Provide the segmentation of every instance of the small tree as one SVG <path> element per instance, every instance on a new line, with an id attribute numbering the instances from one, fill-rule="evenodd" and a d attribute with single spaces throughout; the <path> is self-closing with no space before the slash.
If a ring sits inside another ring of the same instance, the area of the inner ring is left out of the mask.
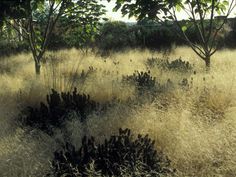
<path id="1" fill-rule="evenodd" d="M 86 48 L 86 52 L 87 51 L 87 47 L 92 45 L 91 44 L 95 41 L 96 34 L 97 35 L 99 30 L 102 25 L 101 18 L 101 16 L 105 14 L 105 11 L 102 5 L 97 3 L 97 0 L 90 1 L 86 0 L 88 1 L 81 1 L 80 4 L 80 8 L 78 8 L 72 13 L 66 15 L 61 18 L 59 22 L 59 31 L 62 31 L 64 35 L 63 36 L 64 40 L 65 40 L 67 45 L 70 46 L 75 46 L 81 48 L 81 49 Z M 106 18 L 102 18 L 103 22 L 104 21 L 108 20 Z"/>
<path id="2" fill-rule="evenodd" d="M 179 30 L 175 31 L 183 38 L 192 49 L 201 59 L 205 61 L 207 71 L 210 69 L 211 57 L 219 48 L 218 35 L 223 28 L 229 16 L 235 7 L 235 0 L 231 0 L 230 2 L 226 0 L 166 0 L 162 1 L 158 0 L 140 0 L 130 1 L 132 0 L 125 1 L 121 0 L 117 0 L 116 5 L 114 9 L 116 11 L 121 8 L 121 12 L 125 15 L 134 16 L 139 20 L 147 17 L 152 19 L 156 19 L 160 22 L 164 23 L 171 20 L 174 24 L 175 23 Z M 188 29 L 192 27 L 196 29 L 197 33 L 199 39 L 197 43 L 192 41 L 191 40 L 186 33 Z M 185 24 L 179 21 L 177 13 L 182 12 L 186 14 Z M 220 20 L 215 17 L 223 15 Z"/>
<path id="3" fill-rule="evenodd" d="M 96 0 L 85 0 L 81 1 L 77 0 L 28 0 L 23 3 L 17 3 L 14 1 L 4 1 L 0 3 L 0 10 L 1 6 L 5 6 L 10 10 L 5 10 L 4 18 L 5 16 L 5 21 L 13 27 L 16 31 L 20 32 L 19 29 L 22 29 L 22 35 L 24 39 L 28 42 L 35 62 L 35 67 L 36 75 L 40 75 L 41 61 L 43 56 L 47 48 L 48 43 L 53 30 L 58 22 L 59 18 L 64 17 L 70 19 L 72 22 L 76 20 L 89 19 L 91 23 L 91 21 L 99 19 L 105 12 L 102 5 L 98 4 Z M 43 24 L 37 22 L 42 22 L 37 18 L 41 15 L 45 18 Z M 17 11 L 21 16 L 18 17 L 13 14 Z M 22 23 L 19 23 L 18 19 L 22 19 Z M 83 11 L 83 9 L 87 9 L 87 11 Z M 89 9 L 86 7 L 90 7 Z"/>

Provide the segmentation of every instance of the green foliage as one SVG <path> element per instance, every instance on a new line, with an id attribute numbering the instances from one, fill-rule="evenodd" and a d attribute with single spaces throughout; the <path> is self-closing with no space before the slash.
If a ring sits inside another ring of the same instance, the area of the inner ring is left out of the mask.
<path id="1" fill-rule="evenodd" d="M 216 9 L 216 13 L 217 11 L 218 15 L 224 14 L 226 12 L 228 5 L 229 7 L 229 2 L 226 0 L 215 0 L 214 2 L 210 0 L 193 1 L 185 0 L 166 0 L 167 4 L 169 7 L 170 8 L 175 7 L 177 11 L 180 11 L 185 9 L 186 8 L 185 5 L 191 5 L 191 6 L 196 14 L 199 13 L 203 13 L 205 12 L 210 13 L 212 9 L 212 7 L 213 5 Z"/>
<path id="2" fill-rule="evenodd" d="M 160 25 L 153 21 L 146 20 L 142 20 L 136 24 L 132 24 L 130 25 L 123 22 L 109 22 L 105 23 L 99 31 L 98 38 L 97 36 L 96 44 L 99 49 L 103 51 L 108 51 L 110 50 L 117 51 L 121 50 L 125 48 L 132 48 L 137 47 L 153 49 L 171 48 L 172 43 L 183 44 L 183 41 L 179 39 L 176 35 L 172 33 L 170 29 L 174 28 L 174 25 L 170 26 Z"/>
<path id="3" fill-rule="evenodd" d="M 85 47 L 94 42 L 98 30 L 101 25 L 101 21 L 102 17 L 105 13 L 104 6 L 100 4 L 96 1 L 73 1 L 68 5 L 59 19 L 55 28 L 50 37 L 52 40 L 49 41 L 48 47 L 51 49 L 56 49 L 64 47 Z M 40 33 L 38 33 L 39 37 L 39 43 L 43 36 L 43 29 L 45 29 L 47 25 L 48 15 L 50 10 L 46 3 L 44 9 L 38 10 L 34 12 L 34 17 L 37 22 L 41 28 L 39 29 Z"/>
<path id="4" fill-rule="evenodd" d="M 146 72 L 142 72 L 136 71 L 132 74 L 134 75 L 127 76 L 123 76 L 123 82 L 127 82 L 131 84 L 134 84 L 136 86 L 138 93 L 142 94 L 145 91 L 153 91 L 155 89 L 156 79 L 155 77 L 152 77 L 150 71 Z"/>
<path id="5" fill-rule="evenodd" d="M 84 1 L 74 0 L 27 0 L 24 6 L 20 5 L 14 1 L 11 3 L 0 3 L 0 8 L 3 7 L 3 8 L 7 7 L 7 10 L 4 10 L 4 14 L 6 17 L 4 18 L 5 22 L 12 26 L 14 29 L 20 33 L 20 28 L 23 29 L 21 34 L 29 44 L 35 63 L 36 74 L 39 75 L 41 66 L 40 63 L 47 48 L 53 31 L 56 27 L 58 20 L 61 19 L 61 23 L 63 27 L 63 32 L 66 32 L 66 28 L 71 27 L 77 25 L 76 30 L 72 30 L 74 36 L 77 35 L 84 36 L 80 38 L 82 46 L 87 40 L 94 40 L 94 34 L 101 18 L 101 16 L 105 14 L 104 6 L 100 4 L 95 0 L 82 0 Z M 12 9 L 17 9 L 16 11 L 23 14 L 22 16 L 16 17 L 12 15 Z M 21 23 L 16 21 L 16 19 L 21 19 Z M 19 11 L 18 7 L 22 7 Z M 7 12 L 8 8 L 9 10 L 8 14 Z M 69 40 L 71 41 L 71 37 Z"/>
<path id="6" fill-rule="evenodd" d="M 72 0 L 66 1 L 62 0 L 60 1 L 52 1 L 56 4 L 53 6 L 61 5 L 62 12 L 53 12 L 50 18 L 50 7 L 48 7 L 47 3 L 43 4 L 41 9 L 37 2 L 37 7 L 34 11 L 34 17 L 35 21 L 37 21 L 39 26 L 35 28 L 37 37 L 35 41 L 39 51 L 42 50 L 42 43 L 45 39 L 44 29 L 46 29 L 48 24 L 48 19 L 53 17 L 59 15 L 59 20 L 56 29 L 57 31 L 53 33 L 56 38 L 60 38 L 61 34 L 63 34 L 64 44 L 68 45 L 69 47 L 74 46 L 80 47 L 86 45 L 87 42 L 93 41 L 96 33 L 96 31 L 101 24 L 100 19 L 105 13 L 104 6 L 100 4 L 95 0 L 89 1 L 70 1 Z M 58 14 L 61 13 L 61 15 Z M 51 46 L 52 48 L 52 43 Z"/>
<path id="7" fill-rule="evenodd" d="M 79 26 L 74 29 L 70 29 L 64 37 L 65 37 L 64 39 L 66 43 L 67 46 L 71 47 L 75 46 L 79 48 L 82 48 L 88 46 L 90 42 L 94 42 L 94 37 L 96 34 L 96 29 L 91 26 L 88 24 L 83 27 Z"/>
<path id="8" fill-rule="evenodd" d="M 116 0 L 116 6 L 114 7 L 114 11 L 121 9 L 122 14 L 125 15 L 129 14 L 129 17 L 133 17 L 131 16 L 137 17 L 138 20 L 140 20 L 147 17 L 153 19 L 154 19 L 158 18 L 157 14 L 158 16 L 165 8 L 166 10 L 166 5 L 165 1 L 161 0 L 141 0 L 133 1 L 129 0 L 129 1 L 120 0 Z M 107 0 L 109 1 L 111 0 Z"/>
<path id="9" fill-rule="evenodd" d="M 126 168 L 132 176 L 137 176 L 136 171 L 141 168 L 144 175 L 156 176 L 157 177 L 164 175 L 171 174 L 173 170 L 170 167 L 170 160 L 160 152 L 156 152 L 154 145 L 155 142 L 150 139 L 148 135 L 144 136 L 140 135 L 135 139 L 133 137 L 130 130 L 128 129 L 123 130 L 119 128 L 119 134 L 111 136 L 109 140 L 106 139 L 103 144 L 96 144 L 95 139 L 92 137 L 88 139 L 85 135 L 82 141 L 82 145 L 80 149 L 76 150 L 74 146 L 68 143 L 63 148 L 63 150 L 54 152 L 54 158 L 52 162 L 53 171 L 53 175 L 58 177 L 61 176 L 69 176 L 74 177 L 80 175 L 84 176 L 88 176 L 87 169 L 91 163 L 93 164 L 95 171 L 99 172 L 103 176 L 122 176 L 122 170 Z"/>
<path id="10" fill-rule="evenodd" d="M 95 101 L 91 100 L 89 95 L 81 94 L 77 93 L 76 87 L 72 93 L 68 92 L 62 92 L 60 95 L 57 91 L 53 90 L 51 94 L 47 96 L 47 104 L 45 104 L 41 102 L 39 108 L 35 108 L 30 106 L 23 112 L 22 118 L 23 124 L 31 127 L 40 129 L 50 134 L 53 132 L 53 128 L 60 127 L 62 126 L 67 116 L 65 116 L 73 111 L 82 122 L 86 119 L 87 115 L 97 110 L 99 105 Z"/>
<path id="11" fill-rule="evenodd" d="M 74 6 L 73 11 L 69 10 L 67 10 L 60 20 L 59 26 L 60 30 L 60 35 L 63 34 L 64 39 L 67 45 L 70 47 L 74 46 L 79 47 L 87 47 L 90 43 L 94 43 L 95 42 L 95 38 L 101 25 L 102 25 L 101 20 L 105 20 L 107 19 L 103 17 L 106 11 L 104 10 L 105 6 L 99 3 L 95 0 L 91 0 L 93 1 L 77 1 Z"/>
<path id="12" fill-rule="evenodd" d="M 236 40 L 235 42 L 236 36 L 236 18 L 232 18 L 228 20 L 228 23 L 231 29 L 231 31 L 226 35 L 225 36 L 224 40 L 224 44 L 226 47 L 235 48 L 236 46 Z"/>
<path id="13" fill-rule="evenodd" d="M 164 25 L 166 24 L 161 25 L 158 23 L 154 21 L 146 19 L 143 19 L 137 23 L 137 27 L 136 32 L 137 43 L 141 46 L 150 48 L 155 49 L 171 48 L 171 45 L 174 43 L 181 44 L 182 41 L 172 31 L 174 31 L 175 25 L 171 24 L 172 25 Z"/>
<path id="14" fill-rule="evenodd" d="M 174 60 L 170 62 L 167 59 L 167 62 L 164 67 L 165 67 L 170 70 L 173 70 L 186 73 L 192 71 L 193 68 L 189 62 L 184 61 L 180 58 L 176 60 Z"/>
<path id="15" fill-rule="evenodd" d="M 123 83 L 127 84 L 127 83 L 135 86 L 136 92 L 138 97 L 141 95 L 145 95 L 145 97 L 148 101 L 150 99 L 152 100 L 162 93 L 171 91 L 174 87 L 174 86 L 173 82 L 169 79 L 164 83 L 162 84 L 155 80 L 157 79 L 151 75 L 150 71 L 145 72 L 141 71 L 142 72 L 136 71 L 131 75 L 123 76 L 122 81 Z M 145 99 L 142 99 L 141 102 L 146 101 Z"/>
<path id="16" fill-rule="evenodd" d="M 235 6 L 235 1 L 227 2 L 229 1 L 215 0 L 214 1 L 208 0 L 168 0 L 164 1 L 154 0 L 139 0 L 131 1 L 116 0 L 116 5 L 114 9 L 116 11 L 120 9 L 123 15 L 129 14 L 130 17 L 133 16 L 137 17 L 139 21 L 140 20 L 147 18 L 155 20 L 156 19 L 163 23 L 173 22 L 177 24 L 179 30 L 175 30 L 187 43 L 200 58 L 205 61 L 206 69 L 209 70 L 210 66 L 210 58 L 218 49 L 218 44 L 217 35 L 224 26 L 226 20 L 234 9 L 236 5 Z M 199 43 L 197 44 L 189 38 L 186 32 L 192 25 L 196 30 L 198 35 Z M 176 13 L 182 11 L 186 13 L 188 22 L 192 22 L 191 23 L 190 27 L 187 23 L 180 23 Z M 213 25 L 216 14 L 220 15 L 224 14 L 222 22 L 220 22 L 218 26 L 214 24 Z M 209 21 L 209 28 L 207 29 L 203 22 L 208 19 Z"/>
<path id="17" fill-rule="evenodd" d="M 23 42 L 15 42 L 17 41 L 13 42 L 14 41 L 10 42 L 5 40 L 1 40 L 0 43 L 0 56 L 6 56 L 13 55 L 19 52 L 27 51 L 29 50 L 28 45 L 27 43 Z"/>
<path id="18" fill-rule="evenodd" d="M 26 10 L 27 9 L 29 4 L 29 0 L 22 1 L 16 0 L 1 0 L 0 5 L 0 21 L 4 20 L 7 16 L 9 16 L 13 18 L 21 18 L 26 16 L 27 15 Z"/>
<path id="19" fill-rule="evenodd" d="M 133 46 L 135 41 L 134 37 L 131 32 L 131 29 L 126 23 L 122 22 L 117 21 L 113 22 L 108 22 L 103 25 L 100 31 L 99 38 L 98 36 L 97 42 L 100 49 L 105 51 L 108 50 L 120 50 L 126 47 L 131 47 Z"/>

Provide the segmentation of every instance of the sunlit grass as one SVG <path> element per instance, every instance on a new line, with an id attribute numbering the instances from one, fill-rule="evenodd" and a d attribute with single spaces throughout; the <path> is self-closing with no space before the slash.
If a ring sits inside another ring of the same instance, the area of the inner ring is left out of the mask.
<path id="1" fill-rule="evenodd" d="M 76 146 L 80 146 L 81 139 L 84 134 L 95 136 L 98 141 L 102 141 L 112 134 L 117 132 L 118 128 L 129 128 L 136 134 L 149 134 L 151 138 L 156 139 L 156 147 L 164 152 L 172 160 L 172 165 L 177 171 L 177 176 L 236 176 L 236 170 L 236 101 L 235 69 L 236 65 L 236 50 L 222 50 L 212 57 L 212 66 L 210 74 L 205 72 L 204 63 L 188 47 L 179 47 L 169 54 L 168 59 L 172 60 L 180 58 L 191 63 L 194 67 L 195 75 L 193 72 L 189 74 L 163 70 L 157 67 L 149 68 L 158 82 L 163 83 L 169 79 L 177 85 L 185 78 L 192 82 L 189 90 L 185 90 L 178 87 L 170 92 L 161 94 L 153 100 L 146 101 L 142 104 L 127 101 L 131 99 L 136 100 L 145 100 L 144 96 L 134 99 L 137 95 L 133 86 L 128 86 L 122 83 L 122 76 L 132 74 L 135 70 L 146 71 L 145 61 L 150 57 L 163 58 L 163 52 L 151 52 L 147 50 L 132 50 L 121 53 L 116 53 L 104 58 L 90 52 L 85 54 L 75 49 L 46 53 L 54 57 L 42 64 L 42 73 L 40 79 L 36 80 L 33 60 L 30 54 L 25 53 L 3 59 L 0 63 L 1 72 L 0 77 L 0 152 L 0 174 L 7 176 L 42 176 L 43 170 L 47 171 L 49 167 L 48 161 L 51 159 L 53 150 L 57 148 L 55 143 L 63 138 L 59 132 L 52 138 L 40 132 L 30 134 L 21 128 L 15 120 L 21 109 L 29 105 L 38 105 L 41 101 L 45 101 L 46 95 L 52 88 L 62 91 L 68 91 L 76 87 L 80 92 L 90 94 L 91 98 L 99 102 L 111 101 L 116 97 L 119 101 L 101 117 L 97 115 L 90 115 L 85 125 L 75 120 L 67 122 L 66 127 L 71 134 L 71 140 Z M 93 71 L 84 79 L 80 78 L 82 70 L 87 71 L 93 66 Z M 168 105 L 162 109 L 163 105 Z"/>

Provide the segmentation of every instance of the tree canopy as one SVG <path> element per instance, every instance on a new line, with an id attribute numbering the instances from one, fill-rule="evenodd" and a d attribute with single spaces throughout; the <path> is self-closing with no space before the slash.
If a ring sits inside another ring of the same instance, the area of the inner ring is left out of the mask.
<path id="1" fill-rule="evenodd" d="M 27 0 L 23 1 L 0 1 L 0 9 L 4 9 L 0 15 L 1 19 L 19 33 L 28 42 L 34 58 L 36 69 L 36 73 L 39 74 L 40 72 L 40 62 L 45 52 L 52 33 L 55 28 L 59 19 L 64 28 L 69 26 L 78 25 L 82 26 L 82 29 L 85 29 L 86 34 L 90 33 L 88 26 L 89 24 L 94 29 L 98 25 L 99 21 L 105 13 L 104 6 L 100 4 L 95 0 Z"/>
<path id="2" fill-rule="evenodd" d="M 217 39 L 219 33 L 223 29 L 228 17 L 232 12 L 236 5 L 235 0 L 228 1 L 226 0 L 166 0 L 162 1 L 158 0 L 116 0 L 116 5 L 114 8 L 115 11 L 121 9 L 122 14 L 136 17 L 138 21 L 139 21 L 145 18 L 156 20 L 162 23 L 171 22 L 175 23 L 178 27 L 179 30 L 175 31 L 182 37 L 198 56 L 205 61 L 207 68 L 211 67 L 210 66 L 210 57 L 217 51 L 219 47 L 219 43 Z M 186 32 L 190 28 L 195 28 L 199 39 L 199 44 L 191 41 Z M 178 18 L 178 12 L 184 13 L 186 18 L 183 24 Z M 222 18 L 217 18 L 217 16 L 222 16 Z"/>

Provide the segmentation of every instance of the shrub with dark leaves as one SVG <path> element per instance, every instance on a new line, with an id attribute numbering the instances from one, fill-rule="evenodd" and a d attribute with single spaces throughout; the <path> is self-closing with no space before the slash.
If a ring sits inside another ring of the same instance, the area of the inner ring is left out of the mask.
<path id="1" fill-rule="evenodd" d="M 151 76 L 151 75 L 150 71 L 146 72 L 140 71 L 142 72 L 136 71 L 132 74 L 134 75 L 123 76 L 123 82 L 127 82 L 135 85 L 138 91 L 142 93 L 143 91 L 148 90 L 153 90 L 155 87 L 155 82 L 156 78 Z"/>
<path id="2" fill-rule="evenodd" d="M 36 128 L 38 128 L 48 133 L 52 133 L 52 128 L 55 127 L 61 127 L 67 116 L 66 115 L 72 111 L 76 113 L 82 122 L 85 120 L 87 115 L 97 109 L 99 105 L 95 101 L 91 100 L 89 95 L 81 94 L 77 93 L 76 87 L 72 93 L 68 92 L 63 92 L 60 94 L 56 91 L 52 89 L 52 93 L 48 95 L 47 96 L 47 104 L 41 102 L 39 108 L 29 107 L 23 112 L 23 124 Z"/>
<path id="3" fill-rule="evenodd" d="M 148 58 L 145 63 L 147 67 L 147 68 L 162 67 L 166 65 L 168 59 L 154 58 L 153 56 L 152 58 Z"/>
<path id="4" fill-rule="evenodd" d="M 94 138 L 87 139 L 87 137 L 83 138 L 81 147 L 77 152 L 72 145 L 67 143 L 63 149 L 63 150 L 54 152 L 54 158 L 52 164 L 53 175 L 58 177 L 61 176 L 75 177 L 78 173 L 82 176 L 87 176 L 86 168 L 93 162 L 95 170 L 99 172 L 105 176 L 121 176 L 122 172 L 122 168 L 128 169 L 132 176 L 137 176 L 134 174 L 142 163 L 142 171 L 152 176 L 158 176 L 166 174 L 173 172 L 170 167 L 170 160 L 165 156 L 161 153 L 159 153 L 155 150 L 154 145 L 155 142 L 150 139 L 148 135 L 144 136 L 139 135 L 135 140 L 133 137 L 129 129 L 124 130 L 120 129 L 119 131 L 119 135 L 111 136 L 109 140 L 106 139 L 104 143 L 96 145 Z"/>
<path id="5" fill-rule="evenodd" d="M 171 61 L 172 62 L 167 61 L 167 65 L 165 66 L 170 70 L 174 70 L 182 72 L 185 72 L 192 71 L 193 67 L 192 66 L 189 62 L 183 61 L 180 57 L 179 59 Z"/>
<path id="6" fill-rule="evenodd" d="M 169 61 L 168 57 L 167 59 L 152 58 L 148 58 L 146 62 L 146 64 L 148 68 L 152 68 L 156 66 L 157 67 L 164 69 L 176 71 L 183 72 L 189 72 L 193 70 L 193 66 L 187 61 L 187 62 L 182 60 L 180 56 L 180 58 L 172 61 Z"/>
<path id="7" fill-rule="evenodd" d="M 169 79 L 168 79 L 166 83 L 162 84 L 161 84 L 158 82 L 157 82 L 155 77 L 152 77 L 150 71 L 144 72 L 141 71 L 141 72 L 136 71 L 132 74 L 134 75 L 123 76 L 123 77 L 122 81 L 125 83 L 134 84 L 139 95 L 143 95 L 145 93 L 152 94 L 150 95 L 155 96 L 159 93 L 163 92 L 168 91 L 174 88 L 173 82 Z"/>

